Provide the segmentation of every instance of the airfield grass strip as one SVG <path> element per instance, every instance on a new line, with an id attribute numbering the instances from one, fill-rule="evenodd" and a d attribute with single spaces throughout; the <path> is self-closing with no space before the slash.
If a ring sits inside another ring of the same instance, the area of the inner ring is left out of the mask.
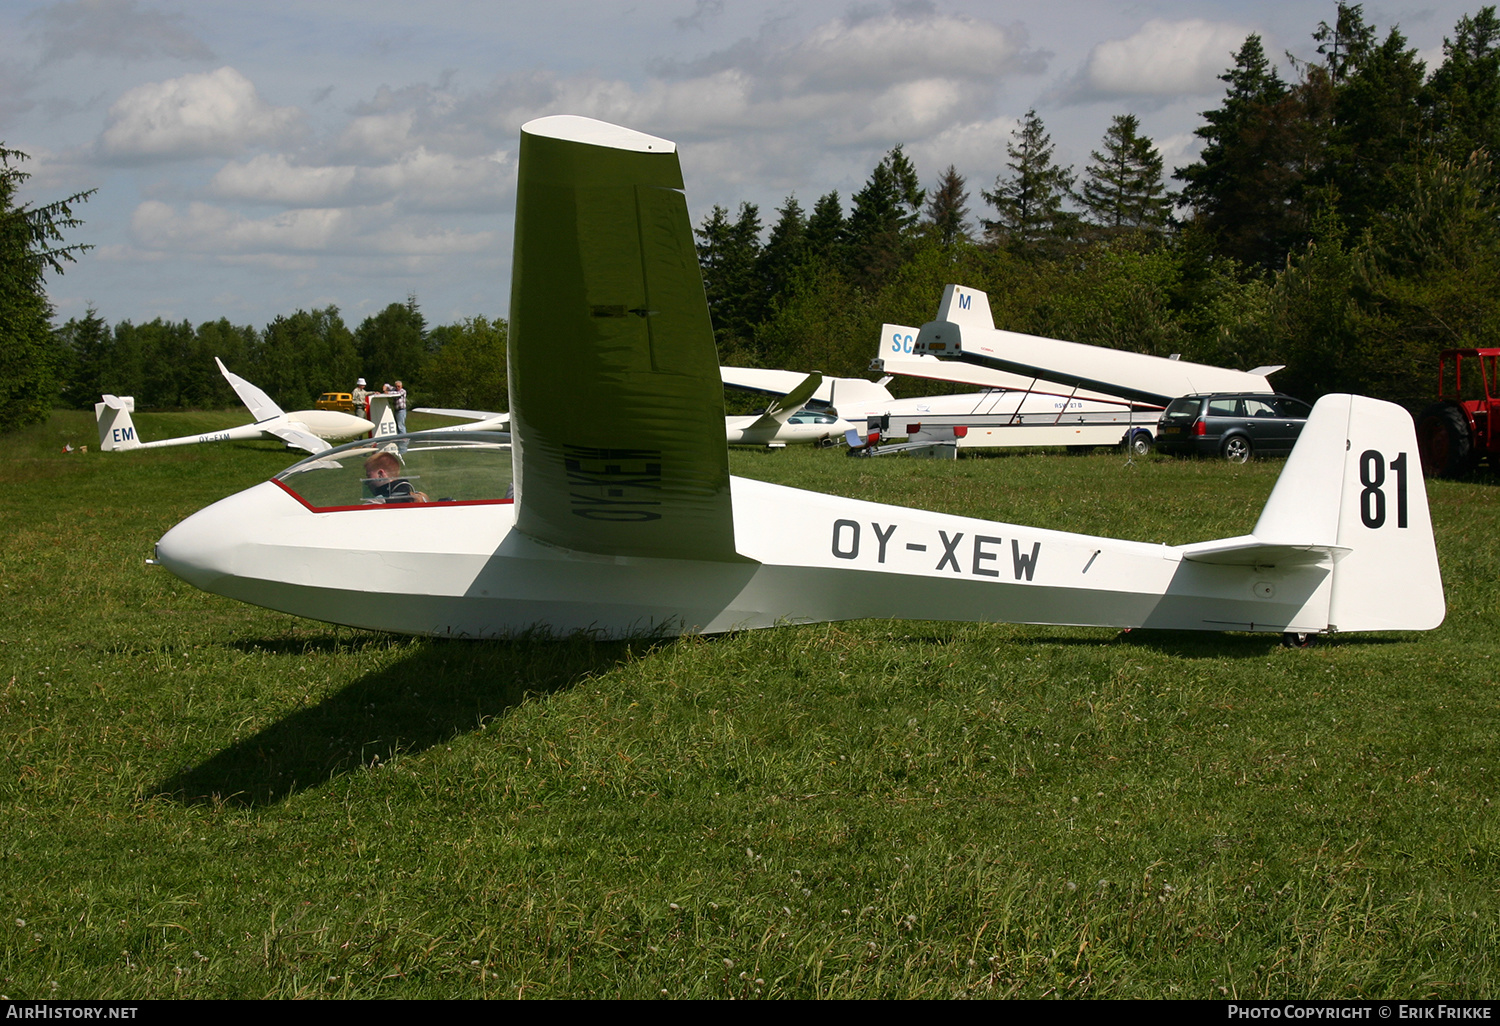
<path id="1" fill-rule="evenodd" d="M 283 469 L 295 456 L 263 441 L 100 455 L 89 416 L 63 413 L 8 440 L 0 533 L 0 991 L 5 997 L 1490 997 L 1500 991 L 1499 757 L 1500 488 L 1492 477 L 1429 484 L 1450 611 L 1434 633 L 1336 636 L 1307 651 L 1282 650 L 1274 637 L 873 620 L 674 640 L 461 642 L 408 639 L 306 622 L 201 593 L 143 562 L 160 534 L 190 512 Z M 734 473 L 861 498 L 1142 541 L 1188 542 L 1248 532 L 1282 465 L 1035 452 L 919 462 L 792 449 L 732 454 Z M 231 412 L 136 416 L 146 438 L 208 430 L 244 420 Z"/>

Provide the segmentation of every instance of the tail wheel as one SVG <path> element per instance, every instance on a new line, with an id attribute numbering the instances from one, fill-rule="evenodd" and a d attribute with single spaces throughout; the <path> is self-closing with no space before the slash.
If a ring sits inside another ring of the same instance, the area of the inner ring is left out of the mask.
<path id="1" fill-rule="evenodd" d="M 1476 461 L 1469 422 L 1462 408 L 1453 403 L 1433 404 L 1423 411 L 1417 422 L 1418 447 L 1424 472 L 1427 476 L 1448 477 L 1461 476 L 1471 471 Z"/>
<path id="2" fill-rule="evenodd" d="M 1311 647 L 1314 643 L 1316 635 L 1305 632 L 1285 632 L 1282 636 L 1281 643 L 1283 647 L 1300 649 Z"/>
<path id="3" fill-rule="evenodd" d="M 1249 439 L 1240 435 L 1234 435 L 1225 440 L 1221 447 L 1221 454 L 1227 461 L 1235 463 L 1245 463 L 1251 458 L 1253 451 L 1252 445 Z"/>

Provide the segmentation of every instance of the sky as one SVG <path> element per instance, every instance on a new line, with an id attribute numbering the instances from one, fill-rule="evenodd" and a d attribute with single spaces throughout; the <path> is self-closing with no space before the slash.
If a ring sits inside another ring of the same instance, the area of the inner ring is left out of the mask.
<path id="1" fill-rule="evenodd" d="M 60 322 L 95 308 L 106 321 L 229 320 L 262 328 L 278 315 L 336 304 L 349 325 L 413 294 L 431 325 L 508 312 L 518 130 L 530 118 L 567 113 L 599 118 L 678 142 L 694 224 L 718 206 L 755 202 L 768 229 L 789 194 L 806 209 L 832 189 L 848 202 L 886 151 L 901 143 L 927 187 L 951 164 L 967 179 L 971 217 L 990 212 L 980 195 L 1004 172 L 1010 132 L 1034 108 L 1053 138 L 1056 162 L 1082 173 L 1115 115 L 1134 112 L 1171 169 L 1193 162 L 1201 116 L 1224 96 L 1222 74 L 1249 33 L 1261 34 L 1267 54 L 1315 59 L 1314 29 L 1335 17 L 1334 3 L 1070 0 L 839 2 L 820 0 L 550 0 L 546 3 L 229 0 L 0 0 L 0 144 L 30 154 L 22 200 L 41 204 L 93 188 L 66 240 L 94 247 L 47 286 Z M 1442 41 L 1477 2 L 1364 3 L 1365 19 L 1383 34 L 1397 26 L 1432 68 L 1442 61 Z"/>

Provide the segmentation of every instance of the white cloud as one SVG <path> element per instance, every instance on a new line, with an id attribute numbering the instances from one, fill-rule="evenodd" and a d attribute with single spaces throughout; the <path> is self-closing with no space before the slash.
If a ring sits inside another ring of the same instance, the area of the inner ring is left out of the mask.
<path id="1" fill-rule="evenodd" d="M 326 254 L 357 255 L 381 254 L 404 257 L 471 253 L 495 245 L 495 233 L 466 231 L 434 225 L 426 218 L 401 219 L 389 205 L 360 210 L 325 208 L 291 210 L 263 218 L 251 218 L 224 207 L 192 201 L 184 212 L 158 200 L 141 202 L 131 218 L 131 235 L 136 244 L 145 249 L 224 256 L 263 257 Z"/>
<path id="2" fill-rule="evenodd" d="M 245 162 L 225 164 L 209 184 L 209 193 L 218 199 L 293 207 L 337 207 L 366 205 L 396 200 L 403 209 L 432 211 L 495 210 L 514 188 L 514 163 L 510 154 L 502 150 L 482 157 L 461 157 L 417 147 L 389 163 L 374 167 L 351 165 L 301 165 L 284 154 L 261 154 Z"/>
<path id="3" fill-rule="evenodd" d="M 138 86 L 123 94 L 109 110 L 106 127 L 98 140 L 98 151 L 107 159 L 128 164 L 237 154 L 251 144 L 276 142 L 288 138 L 299 125 L 301 114 L 295 107 L 274 107 L 261 100 L 252 81 L 230 66 L 205 74 L 190 74 L 175 79 Z"/>
<path id="4" fill-rule="evenodd" d="M 1223 88 L 1217 77 L 1233 64 L 1233 58 L 1250 32 L 1242 26 L 1199 19 L 1177 21 L 1151 20 L 1131 36 L 1098 44 L 1091 51 L 1076 85 L 1081 97 L 1090 99 L 1114 96 L 1172 96 L 1216 93 Z"/>

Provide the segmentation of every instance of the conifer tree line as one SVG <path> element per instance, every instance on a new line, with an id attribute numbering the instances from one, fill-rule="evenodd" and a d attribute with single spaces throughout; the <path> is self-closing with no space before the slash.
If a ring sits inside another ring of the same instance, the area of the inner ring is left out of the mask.
<path id="1" fill-rule="evenodd" d="M 837 191 L 820 196 L 808 209 L 792 194 L 765 223 L 755 203 L 715 209 L 694 229 L 721 362 L 849 375 L 866 374 L 882 321 L 919 325 L 933 316 L 943 285 L 952 281 L 985 290 L 1002 328 L 1239 368 L 1285 363 L 1273 384 L 1309 400 L 1331 391 L 1355 391 L 1420 407 L 1431 398 L 1439 348 L 1500 344 L 1500 178 L 1500 21 L 1493 6 L 1458 21 L 1436 68 L 1427 69 L 1398 29 L 1370 25 L 1360 4 L 1338 3 L 1331 22 L 1319 22 L 1285 79 L 1254 34 L 1231 56 L 1219 105 L 1202 113 L 1198 159 L 1170 171 L 1133 113 L 1115 115 L 1082 170 L 1058 165 L 1042 116 L 1029 110 L 1004 145 L 1007 169 L 992 183 L 972 183 L 951 163 L 927 185 L 900 144 L 884 155 L 846 207 Z M 211 361 L 216 355 L 290 409 L 308 405 L 323 391 L 403 378 L 419 404 L 505 409 L 505 320 L 480 317 L 429 328 L 413 296 L 351 327 L 334 307 L 279 316 L 261 330 L 229 322 L 108 324 L 95 310 L 53 328 L 41 280 L 77 255 L 61 238 L 85 192 L 44 208 L 16 207 L 23 155 L 0 147 L 1 340 L 7 368 L 0 394 L 0 431 L 39 418 L 54 403 L 87 408 L 104 392 L 133 396 L 145 408 L 220 407 L 236 402 Z M 932 383 L 897 383 L 916 393 Z"/>
<path id="2" fill-rule="evenodd" d="M 866 371 L 882 320 L 917 325 L 933 317 L 943 284 L 956 282 L 987 291 L 1001 328 L 1233 367 L 1286 364 L 1272 383 L 1309 400 L 1331 391 L 1360 392 L 1420 407 L 1430 400 L 1439 348 L 1499 344 L 1500 186 L 1492 161 L 1500 151 L 1500 21 L 1493 6 L 1461 19 L 1444 44 L 1442 64 L 1429 72 L 1398 28 L 1379 30 L 1356 4 L 1339 3 L 1332 22 L 1319 22 L 1303 56 L 1289 54 L 1294 80 L 1282 79 L 1257 35 L 1248 36 L 1221 77 L 1226 92 L 1196 130 L 1203 147 L 1193 163 L 1170 171 L 1133 113 L 1116 115 L 1083 169 L 1059 165 L 1041 116 L 1029 110 L 1006 144 L 1006 169 L 993 184 L 971 183 L 951 164 L 924 190 L 903 145 L 886 154 L 845 208 L 838 193 L 825 194 L 808 213 L 795 195 L 787 198 L 765 231 L 758 206 L 743 202 L 734 214 L 717 206 L 695 230 L 722 361 L 851 375 Z"/>

